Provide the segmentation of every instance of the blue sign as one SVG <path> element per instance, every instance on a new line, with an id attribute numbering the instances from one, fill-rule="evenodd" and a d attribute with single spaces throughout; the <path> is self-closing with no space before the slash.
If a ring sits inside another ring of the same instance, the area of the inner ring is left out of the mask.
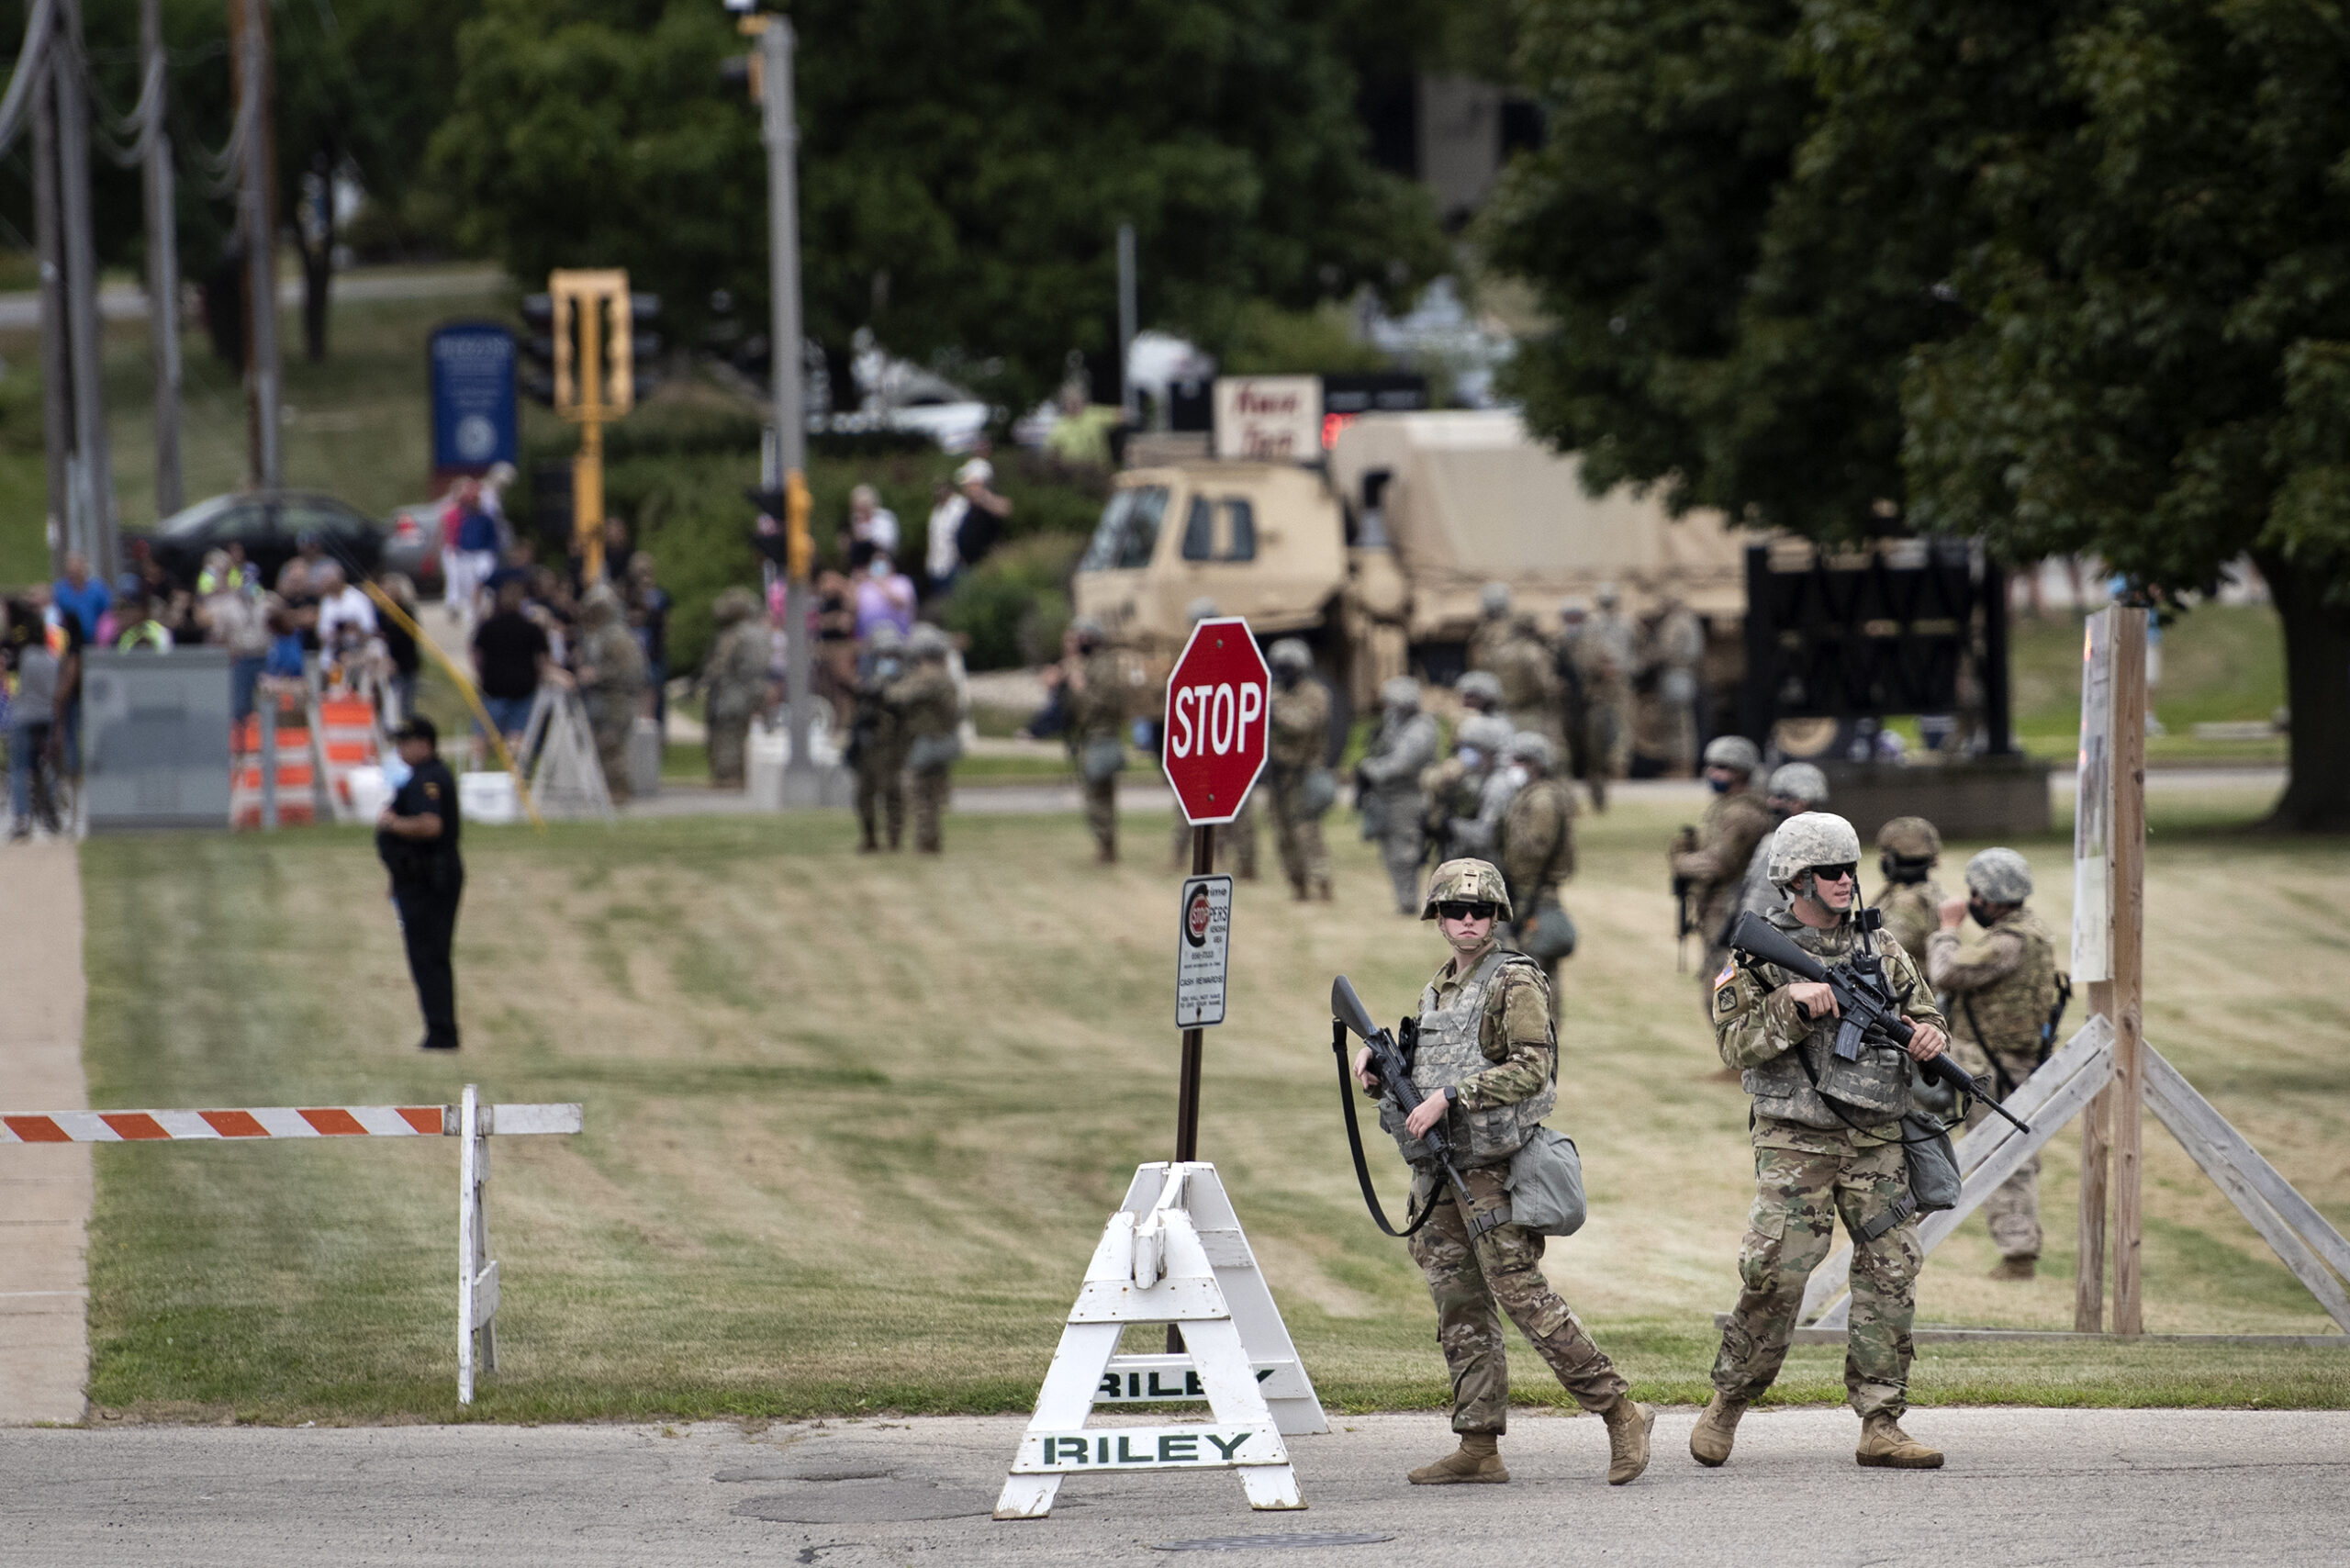
<path id="1" fill-rule="evenodd" d="M 436 473 L 483 472 L 497 462 L 515 463 L 519 451 L 516 390 L 516 347 L 513 330 L 499 323 L 472 321 L 449 323 L 433 331 L 429 347 L 433 431 L 433 464 Z"/>

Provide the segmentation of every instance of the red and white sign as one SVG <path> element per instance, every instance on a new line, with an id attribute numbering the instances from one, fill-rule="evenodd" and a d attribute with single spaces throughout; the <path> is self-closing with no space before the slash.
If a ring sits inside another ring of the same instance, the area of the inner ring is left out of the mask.
<path id="1" fill-rule="evenodd" d="M 1322 457 L 1322 384 L 1315 375 L 1218 376 L 1214 386 L 1214 446 L 1216 458 L 1228 461 L 1308 463 Z"/>
<path id="2" fill-rule="evenodd" d="M 1234 617 L 1199 622 L 1169 676 L 1165 719 L 1165 767 L 1181 808 L 1193 826 L 1227 823 L 1237 814 L 1267 760 L 1270 673 L 1244 619 Z"/>

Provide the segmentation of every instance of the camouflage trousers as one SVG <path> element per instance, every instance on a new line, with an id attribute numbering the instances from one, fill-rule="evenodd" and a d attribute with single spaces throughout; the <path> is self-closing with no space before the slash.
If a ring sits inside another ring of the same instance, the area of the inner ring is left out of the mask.
<path id="1" fill-rule="evenodd" d="M 906 802 L 903 769 L 892 759 L 878 759 L 869 762 L 860 762 L 856 772 L 856 805 L 865 846 L 877 846 L 878 830 L 886 823 L 887 846 L 893 850 L 899 848 L 903 835 Z"/>
<path id="2" fill-rule="evenodd" d="M 633 711 L 621 718 L 594 723 L 592 731 L 599 765 L 610 798 L 614 804 L 624 803 L 632 799 L 632 779 L 630 753 L 634 726 Z"/>
<path id="3" fill-rule="evenodd" d="M 925 853 L 939 853 L 942 847 L 942 819 L 948 801 L 951 774 L 949 767 L 917 770 L 912 773 L 910 791 L 912 808 L 915 850 Z"/>
<path id="4" fill-rule="evenodd" d="M 1416 796 L 1390 806 L 1386 828 L 1380 839 L 1382 860 L 1392 882 L 1399 913 L 1416 917 L 1421 912 L 1421 868 L 1425 852 L 1425 839 Z"/>
<path id="5" fill-rule="evenodd" d="M 1270 789 L 1277 846 L 1287 879 L 1300 898 L 1330 883 L 1332 871 L 1319 818 L 1306 813 L 1304 802 L 1305 770 L 1269 769 L 1265 777 Z"/>
<path id="6" fill-rule="evenodd" d="M 1114 857 L 1116 844 L 1116 775 L 1099 782 L 1085 779 L 1082 783 L 1085 818 L 1099 849 L 1105 857 Z"/>
<path id="7" fill-rule="evenodd" d="M 1500 1316 L 1505 1312 L 1570 1393 L 1588 1411 L 1605 1410 L 1628 1387 L 1587 1334 L 1577 1316 L 1550 1285 L 1539 1267 L 1546 1238 L 1516 1225 L 1500 1225 L 1472 1245 L 1455 1197 L 1447 1186 L 1429 1222 L 1407 1242 L 1411 1255 L 1426 1274 L 1438 1314 L 1439 1341 L 1454 1390 L 1452 1429 L 1461 1433 L 1503 1433 L 1506 1428 L 1509 1382 Z M 1481 1216 L 1507 1204 L 1504 1167 L 1474 1169 L 1465 1174 L 1475 1212 Z M 1424 1196 L 1433 1178 L 1424 1171 L 1416 1180 L 1415 1197 Z"/>
<path id="8" fill-rule="evenodd" d="M 1253 790 L 1232 823 L 1217 825 L 1214 846 L 1214 868 L 1220 871 L 1228 868 L 1243 879 L 1255 879 L 1258 875 L 1258 836 L 1256 825 L 1256 797 Z M 1169 851 L 1175 867 L 1188 875 L 1192 863 L 1192 827 L 1180 806 L 1174 812 Z"/>
<path id="9" fill-rule="evenodd" d="M 711 780 L 713 786 L 741 788 L 745 781 L 745 756 L 750 718 L 745 714 L 738 717 L 712 718 L 708 722 L 707 744 Z"/>
<path id="10" fill-rule="evenodd" d="M 2039 1215 L 2038 1180 L 2041 1169 L 2041 1156 L 2035 1151 L 2016 1171 L 1984 1201 L 1982 1207 L 1991 1237 L 2005 1260 L 2036 1259 L 2042 1251 L 2042 1235 Z M 2037 1069 L 2036 1053 L 2002 1052 L 1997 1053 L 1998 1065 L 2012 1084 L 2020 1085 Z M 1990 1071 L 1989 1059 L 1973 1041 L 1963 1039 L 1953 1041 L 1953 1052 L 1966 1070 L 1978 1076 Z M 1972 1104 L 1964 1125 L 1971 1129 L 1991 1114 L 1990 1109 L 1978 1101 Z"/>
<path id="11" fill-rule="evenodd" d="M 1915 1219 L 1904 1221 L 1873 1241 L 1862 1240 L 1860 1230 L 1908 1191 L 1904 1155 L 1899 1144 L 1875 1140 L 1847 1129 L 1824 1131 L 1764 1119 L 1756 1129 L 1757 1193 L 1740 1257 L 1741 1293 L 1726 1327 L 1712 1374 L 1713 1386 L 1728 1400 L 1751 1402 L 1770 1386 L 1782 1367 L 1809 1276 L 1829 1253 L 1838 1215 L 1855 1245 L 1851 1273 L 1852 1301 L 1845 1376 L 1851 1405 L 1861 1416 L 1903 1414 L 1913 1348 L 1914 1283 L 1922 1261 Z"/>

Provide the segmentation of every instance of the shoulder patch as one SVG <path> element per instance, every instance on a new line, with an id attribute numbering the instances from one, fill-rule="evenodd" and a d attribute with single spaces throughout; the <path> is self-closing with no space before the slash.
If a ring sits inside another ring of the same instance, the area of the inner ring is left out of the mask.
<path id="1" fill-rule="evenodd" d="M 1724 967 L 1712 982 L 1712 987 L 1717 992 L 1728 985 L 1736 978 L 1736 959 L 1726 960 Z"/>
<path id="2" fill-rule="evenodd" d="M 1718 1018 L 1729 1016 L 1736 1012 L 1740 1002 L 1740 991 L 1733 979 L 1717 984 L 1713 998 L 1713 1012 Z"/>
<path id="3" fill-rule="evenodd" d="M 422 790 L 428 799 L 438 800 L 441 793 L 440 786 L 435 782 L 427 780 L 422 783 Z"/>

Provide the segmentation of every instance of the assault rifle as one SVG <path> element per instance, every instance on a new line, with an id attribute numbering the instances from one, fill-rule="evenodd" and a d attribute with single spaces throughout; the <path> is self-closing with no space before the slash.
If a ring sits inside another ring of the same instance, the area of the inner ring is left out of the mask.
<path id="1" fill-rule="evenodd" d="M 1339 1059 L 1342 1096 L 1357 1173 L 1368 1207 L 1382 1230 L 1392 1236 L 1409 1236 L 1423 1226 L 1435 1206 L 1433 1195 L 1418 1217 L 1399 1232 L 1388 1223 L 1372 1191 L 1355 1118 L 1344 1040 L 1349 1032 L 1363 1041 L 1371 1052 L 1370 1070 L 1378 1082 L 1381 1099 L 1406 1118 L 1417 1105 L 1409 1051 L 1392 1032 L 1376 1025 L 1347 978 L 1340 975 L 1332 985 L 1331 1006 L 1335 1023 L 1333 1047 Z M 1505 1209 L 1477 1216 L 1462 1175 L 1454 1161 L 1445 1120 L 1441 1118 L 1420 1137 L 1456 1194 L 1460 1215 L 1472 1241 L 1508 1218 Z"/>
<path id="2" fill-rule="evenodd" d="M 1676 902 L 1676 972 L 1686 972 L 1686 936 L 1696 927 L 1691 902 L 1695 880 L 1694 877 L 1675 872 L 1670 878 L 1670 890 Z M 1695 853 L 1700 846 L 1695 828 L 1684 823 L 1672 846 L 1672 854 Z"/>
<path id="3" fill-rule="evenodd" d="M 1838 1005 L 1840 1023 L 1833 1049 L 1838 1058 L 1857 1061 L 1863 1047 L 1906 1049 L 1915 1030 L 1899 1010 L 1904 998 L 1896 994 L 1870 938 L 1882 922 L 1878 910 L 1856 912 L 1862 939 L 1850 959 L 1830 966 L 1799 947 L 1784 933 L 1751 911 L 1742 914 L 1730 932 L 1729 946 L 1741 955 L 1771 963 L 1806 980 L 1828 985 Z M 1945 1051 L 1917 1066 L 1926 1077 L 1974 1096 L 2022 1132 L 2032 1130 L 1999 1103 L 1989 1078 L 1974 1079 Z"/>

